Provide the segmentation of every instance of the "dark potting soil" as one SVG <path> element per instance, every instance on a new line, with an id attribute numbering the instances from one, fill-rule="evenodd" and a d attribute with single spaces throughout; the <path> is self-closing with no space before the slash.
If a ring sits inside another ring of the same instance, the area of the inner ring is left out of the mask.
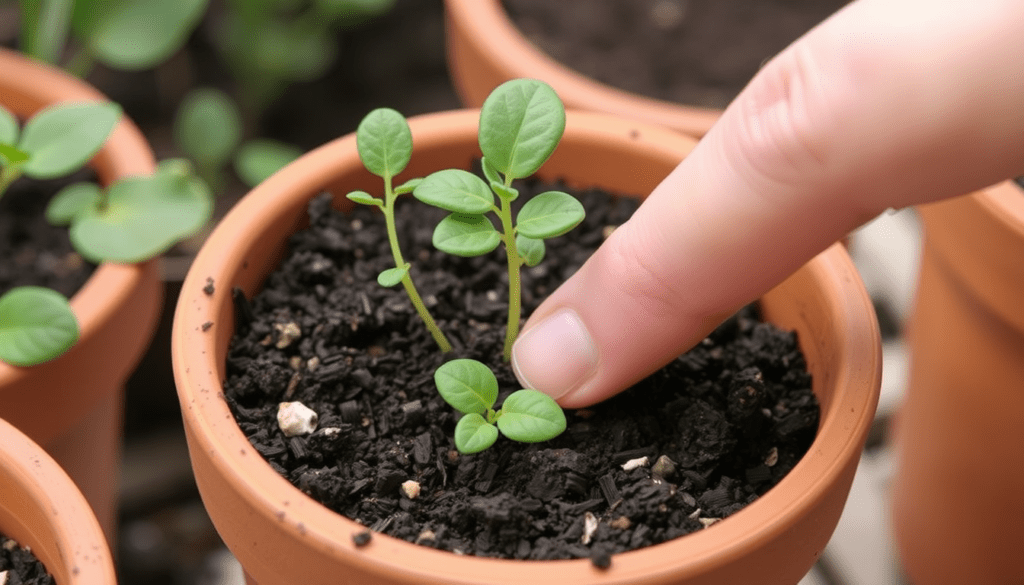
<path id="1" fill-rule="evenodd" d="M 72 247 L 67 228 L 54 226 L 47 222 L 43 212 L 49 200 L 63 185 L 90 178 L 91 172 L 84 172 L 70 178 L 48 181 L 19 179 L 0 198 L 0 283 L 0 295 L 17 286 L 31 285 L 49 287 L 70 298 L 85 283 L 96 267 L 82 258 Z"/>
<path id="2" fill-rule="evenodd" d="M 458 414 L 436 392 L 432 373 L 446 359 L 472 356 L 496 369 L 503 397 L 519 387 L 509 367 L 501 362 L 507 281 L 502 251 L 483 258 L 456 258 L 434 250 L 430 233 L 442 214 L 409 198 L 398 205 L 400 238 L 419 290 L 456 349 L 443 357 L 400 288 L 384 290 L 374 280 L 391 262 L 381 216 L 360 208 L 348 215 L 335 212 L 324 195 L 310 204 L 311 228 L 293 235 L 288 255 L 251 302 L 240 301 L 238 331 L 230 349 L 225 394 L 243 432 L 271 466 L 307 494 L 375 531 L 432 547 L 474 555 L 523 559 L 590 558 L 602 566 L 613 554 L 666 541 L 702 529 L 746 506 L 775 485 L 806 452 L 816 433 L 820 413 L 795 335 L 759 321 L 753 306 L 742 311 L 689 352 L 619 396 L 591 408 L 567 412 L 568 430 L 550 442 L 523 445 L 501 437 L 493 447 L 476 455 L 459 455 L 451 438 Z M 524 311 L 528 311 L 583 263 L 612 227 L 628 219 L 637 201 L 589 191 L 579 195 L 589 212 L 583 226 L 549 242 L 547 259 L 524 272 Z M 319 414 L 318 430 L 306 436 L 285 437 L 275 421 L 279 402 L 298 400 Z M 403 482 L 418 481 L 418 497 L 404 495 Z M 537 189 L 523 186 L 520 202 Z"/>
<path id="3" fill-rule="evenodd" d="M 703 107 L 722 108 L 732 100 L 765 62 L 807 31 L 846 4 L 848 0 L 610 0 L 587 3 L 585 10 L 575 3 L 544 0 L 502 0 L 509 15 L 527 38 L 554 59 L 587 76 L 609 85 L 659 99 Z"/>
<path id="4" fill-rule="evenodd" d="M 17 542 L 0 534 L 0 575 L 6 574 L 6 585 L 54 585 L 54 579 L 46 570 L 44 566 L 35 556 L 30 549 L 21 547 Z"/>

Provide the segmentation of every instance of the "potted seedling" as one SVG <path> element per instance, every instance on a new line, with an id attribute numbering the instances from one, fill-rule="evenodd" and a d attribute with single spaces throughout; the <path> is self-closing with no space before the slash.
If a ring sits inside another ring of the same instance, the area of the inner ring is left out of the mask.
<path id="1" fill-rule="evenodd" d="M 214 230 L 186 278 L 175 316 L 172 347 L 176 382 L 197 485 L 218 532 L 244 567 L 249 583 L 332 583 L 342 573 L 353 583 L 637 583 L 795 582 L 810 568 L 838 520 L 873 413 L 878 390 L 880 359 L 878 336 L 867 297 L 848 258 L 839 245 L 828 250 L 760 300 L 765 319 L 799 335 L 822 410 L 814 445 L 795 468 L 760 499 L 708 530 L 617 556 L 606 570 L 585 559 L 557 562 L 501 560 L 452 553 L 369 532 L 366 526 L 334 512 L 305 494 L 268 464 L 235 421 L 226 387 L 229 349 L 236 331 L 248 328 L 256 343 L 291 352 L 317 344 L 307 333 L 319 324 L 284 321 L 267 329 L 251 320 L 249 303 L 282 258 L 285 242 L 307 222 L 309 202 L 325 189 L 333 194 L 333 205 L 344 209 L 350 198 L 386 210 L 389 198 L 405 192 L 430 200 L 430 176 L 455 168 L 469 170 L 471 160 L 484 154 L 485 186 L 494 207 L 501 209 L 501 197 L 511 198 L 501 164 L 479 142 L 480 111 L 460 111 L 417 117 L 408 122 L 415 146 L 404 172 L 386 156 L 365 166 L 358 132 L 308 153 L 254 189 Z M 564 177 L 569 185 L 595 185 L 619 193 L 648 193 L 690 152 L 695 140 L 669 130 L 599 114 L 569 112 L 562 141 L 537 174 L 547 179 Z M 443 392 L 463 395 L 473 427 L 462 447 L 466 452 L 496 436 L 486 419 L 501 421 L 517 407 L 496 416 L 493 385 L 482 367 L 447 357 L 458 353 L 475 331 L 456 328 L 446 317 L 434 320 L 454 349 L 416 357 L 441 366 L 433 373 Z M 396 286 L 412 274 L 423 287 L 423 306 L 444 315 L 431 288 L 440 276 L 418 269 L 419 251 L 406 258 L 392 241 L 390 258 L 376 264 L 380 284 Z M 463 211 L 449 211 L 460 224 L 453 232 L 473 240 L 504 241 L 506 253 L 516 230 L 482 226 Z M 321 320 L 340 335 L 360 334 L 362 319 L 376 319 L 373 303 L 356 314 Z M 281 396 L 291 396 L 289 379 L 310 368 L 298 358 L 294 372 L 268 364 L 266 384 L 280 385 Z M 322 261 L 314 256 L 305 259 L 310 295 L 346 295 L 317 281 Z M 316 436 L 326 441 L 345 432 L 337 414 L 323 413 Z M 332 359 L 372 361 L 381 349 L 373 346 Z M 410 382 L 399 367 L 390 394 L 396 401 Z M 496 441 L 491 449 L 455 458 L 486 457 L 496 449 L 520 448 L 512 441 Z M 305 439 L 298 434 L 288 438 L 285 450 L 302 449 Z M 425 327 L 417 327 L 427 344 L 444 347 Z M 502 368 L 502 343 L 496 344 L 492 368 Z M 419 494 L 415 486 L 400 483 L 406 501 Z M 426 413 L 428 417 L 451 416 L 447 407 Z M 369 197 L 383 178 L 384 198 Z M 517 268 L 531 255 L 508 256 Z M 476 199 L 479 183 L 461 191 Z M 350 246 L 328 234 L 329 245 Z M 344 429 L 361 427 L 359 415 Z M 354 297 L 355 308 L 366 302 Z M 429 448 L 423 460 L 433 461 Z"/>
<path id="2" fill-rule="evenodd" d="M 70 223 L 70 234 L 82 257 L 99 264 L 82 287 L 67 300 L 35 288 L 6 291 L 0 304 L 2 326 L 0 358 L 0 415 L 46 448 L 71 475 L 91 503 L 109 536 L 113 534 L 124 383 L 144 352 L 157 325 L 162 296 L 158 263 L 151 258 L 166 246 L 208 215 L 210 202 L 180 163 L 169 162 L 157 168 L 147 142 L 119 108 L 90 86 L 58 70 L 36 63 L 10 51 L 0 51 L 0 93 L 4 110 L 1 139 L 4 178 L 60 175 L 88 161 L 98 176 L 99 185 L 71 185 L 48 212 L 55 221 Z"/>

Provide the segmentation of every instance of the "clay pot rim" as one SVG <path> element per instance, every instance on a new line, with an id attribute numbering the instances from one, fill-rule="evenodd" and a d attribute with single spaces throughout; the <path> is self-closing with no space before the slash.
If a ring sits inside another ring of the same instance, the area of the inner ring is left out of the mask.
<path id="1" fill-rule="evenodd" d="M 660 123 L 698 137 L 703 136 L 723 112 L 719 109 L 701 107 L 672 102 L 642 95 L 599 82 L 576 71 L 557 61 L 539 49 L 524 36 L 510 18 L 499 0 L 445 0 L 446 18 L 472 24 L 457 27 L 475 47 L 496 47 L 487 55 L 508 78 L 535 77 L 549 83 L 566 102 L 576 108 L 607 112 L 653 123 Z M 453 69 L 454 85 L 461 96 L 466 92 L 460 87 L 459 72 Z"/>
<path id="2" fill-rule="evenodd" d="M 67 101 L 93 101 L 109 99 L 90 85 L 54 67 L 29 59 L 14 51 L 0 48 L 0 101 L 17 115 L 26 116 L 49 104 Z M 81 333 L 78 343 L 95 335 L 96 331 L 124 304 L 125 297 L 136 290 L 145 273 L 144 264 L 124 264 L 102 263 L 71 300 L 71 305 L 80 325 Z M 108 140 L 90 163 L 97 172 L 102 183 L 107 184 L 121 177 L 151 174 L 155 168 L 155 159 L 147 141 L 138 128 L 127 117 L 123 117 Z M 0 388 L 30 374 L 33 368 L 23 368 L 0 362 Z"/>
<path id="3" fill-rule="evenodd" d="M 233 208 L 212 233 L 186 276 L 175 314 L 172 350 L 176 380 L 186 426 L 199 430 L 190 435 L 191 451 L 214 454 L 210 461 L 242 486 L 241 495 L 259 509 L 282 512 L 277 519 L 311 547 L 364 567 L 383 566 L 413 581 L 432 578 L 459 584 L 466 575 L 494 575 L 497 570 L 508 581 L 537 578 L 556 564 L 570 567 L 573 577 L 605 582 L 587 559 L 531 562 L 457 556 L 375 533 L 371 545 L 357 550 L 348 538 L 365 527 L 324 508 L 274 471 L 253 448 L 235 422 L 222 395 L 223 364 L 216 359 L 218 340 L 231 336 L 218 325 L 218 308 L 231 305 L 229 276 L 236 273 L 230 247 L 240 247 L 233 240 L 237 224 L 250 226 L 240 231 L 249 243 L 262 231 L 251 226 L 266 223 L 295 196 L 281 196 L 279 192 L 314 194 L 330 186 L 338 174 L 338 156 L 355 153 L 355 137 L 351 134 L 314 149 L 252 191 Z M 844 456 L 860 448 L 874 414 L 881 374 L 881 354 L 877 323 L 862 316 L 874 314 L 864 287 L 850 287 L 860 278 L 840 243 L 815 258 L 804 269 L 840 300 L 837 328 L 865 327 L 867 344 L 846 347 L 851 368 L 875 381 L 875 392 L 865 392 L 845 379 L 837 380 L 835 398 L 823 415 L 818 437 L 808 453 L 781 483 L 750 505 L 708 530 L 669 542 L 617 555 L 609 582 L 636 582 L 635 576 L 671 575 L 678 579 L 740 556 L 749 542 L 788 530 L 791 523 L 823 498 L 835 469 L 845 465 Z M 638 127 L 643 135 L 656 136 L 688 151 L 696 141 L 672 130 L 603 114 L 569 111 L 566 136 L 599 123 L 614 130 L 593 130 L 594 135 L 627 135 Z M 417 147 L 443 140 L 471 125 L 474 137 L 479 110 L 460 110 L 418 116 L 409 120 Z M 680 547 L 680 552 L 695 560 L 665 566 L 663 550 Z M 802 497 L 788 499 L 782 494 L 787 485 L 803 480 L 807 486 Z M 215 281 L 215 292 L 198 303 L 192 300 L 210 279 Z M 213 323 L 198 341 L 185 341 L 188 331 L 199 331 L 204 323 Z"/>
<path id="4" fill-rule="evenodd" d="M 30 507 L 35 515 L 48 517 L 52 534 L 41 535 L 24 524 L 0 527 L 0 531 L 23 546 L 29 546 L 59 583 L 82 585 L 113 585 L 116 581 L 114 563 L 101 527 L 84 497 L 63 469 L 38 445 L 21 432 L 4 420 L 0 418 L 0 476 L 11 476 L 13 485 L 4 486 L 3 514 L 7 515 L 7 503 L 17 500 L 19 507 Z"/>
<path id="5" fill-rule="evenodd" d="M 976 192 L 971 195 L 986 212 L 991 215 L 998 221 L 1006 226 L 1006 229 L 1018 233 L 1021 239 L 1024 239 L 1024 189 L 1013 180 L 1009 179 L 988 187 Z"/>

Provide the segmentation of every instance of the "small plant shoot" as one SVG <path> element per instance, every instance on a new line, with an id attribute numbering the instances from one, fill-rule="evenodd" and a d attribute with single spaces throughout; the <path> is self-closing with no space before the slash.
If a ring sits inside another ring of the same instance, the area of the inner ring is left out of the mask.
<path id="1" fill-rule="evenodd" d="M 121 109 L 118 105 L 107 102 L 84 102 L 80 103 L 64 103 L 41 109 L 20 128 L 16 118 L 7 110 L 0 108 L 0 197 L 15 180 L 24 175 L 36 179 L 51 179 L 67 175 L 83 167 L 102 146 L 121 117 Z"/>
<path id="2" fill-rule="evenodd" d="M 369 113 L 361 122 L 357 129 L 357 149 L 363 165 L 373 174 L 384 179 L 384 199 L 382 200 L 362 191 L 351 192 L 346 196 L 356 203 L 377 207 L 383 211 L 389 243 L 396 267 L 384 271 L 377 277 L 380 286 L 391 287 L 401 283 L 419 315 L 442 351 L 449 352 L 452 346 L 436 323 L 419 294 L 410 275 L 410 264 L 404 260 L 398 240 L 394 212 L 395 201 L 399 195 L 411 192 L 419 181 L 413 180 L 397 187 L 392 186 L 394 177 L 405 169 L 412 155 L 412 135 L 405 118 L 397 111 L 381 107 Z"/>
<path id="3" fill-rule="evenodd" d="M 0 297 L 0 361 L 16 366 L 27 367 L 55 359 L 67 351 L 79 338 L 79 326 L 67 298 L 51 289 L 31 286 L 13 288 Z"/>
<path id="4" fill-rule="evenodd" d="M 566 419 L 563 411 L 552 398 L 536 390 L 522 389 L 512 393 L 504 401 L 499 411 L 493 408 L 499 392 L 497 379 L 486 365 L 472 359 L 456 359 L 446 363 L 435 371 L 435 382 L 441 396 L 453 407 L 464 414 L 457 424 L 454 437 L 457 449 L 464 454 L 477 453 L 491 446 L 497 439 L 499 432 L 512 440 L 523 442 L 539 442 L 549 440 L 561 434 L 566 428 Z"/>
<path id="5" fill-rule="evenodd" d="M 542 82 L 530 79 L 516 79 L 502 84 L 489 95 L 481 109 L 478 140 L 483 156 L 482 165 L 487 181 L 469 172 L 449 169 L 436 172 L 426 177 L 414 188 L 413 195 L 421 201 L 451 212 L 435 229 L 432 242 L 439 249 L 458 256 L 475 256 L 489 253 L 503 243 L 506 251 L 509 280 L 509 308 L 503 359 L 510 360 L 512 345 L 518 335 L 521 314 L 521 292 L 520 269 L 523 264 L 534 266 L 543 259 L 545 251 L 543 240 L 564 234 L 581 223 L 585 214 L 582 204 L 569 194 L 558 191 L 544 192 L 527 201 L 513 219 L 511 204 L 519 195 L 512 183 L 535 173 L 553 153 L 565 129 L 565 110 L 553 88 Z M 497 217 L 500 228 L 496 228 L 488 217 L 489 212 Z"/>

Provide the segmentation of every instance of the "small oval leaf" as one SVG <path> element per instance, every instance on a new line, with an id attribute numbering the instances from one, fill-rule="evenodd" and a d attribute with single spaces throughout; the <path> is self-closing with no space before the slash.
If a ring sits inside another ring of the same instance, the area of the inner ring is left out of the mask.
<path id="1" fill-rule="evenodd" d="M 381 207 L 383 203 L 380 199 L 376 198 L 364 191 L 353 191 L 346 195 L 347 198 L 359 204 Z"/>
<path id="2" fill-rule="evenodd" d="M 380 177 L 393 177 L 404 170 L 412 155 L 412 135 L 406 119 L 398 111 L 387 108 L 378 108 L 366 115 L 357 128 L 357 148 L 360 158 L 367 170 Z"/>
<path id="3" fill-rule="evenodd" d="M 47 221 L 53 225 L 61 226 L 68 225 L 79 215 L 91 207 L 95 207 L 102 195 L 102 188 L 95 183 L 83 182 L 70 185 L 60 190 L 50 201 L 46 209 L 45 214 Z"/>
<path id="4" fill-rule="evenodd" d="M 434 377 L 437 388 L 444 400 L 457 410 L 466 414 L 486 412 L 496 401 L 498 394 L 498 383 L 496 377 L 486 365 L 471 359 L 455 359 L 444 364 L 435 371 Z"/>
<path id="5" fill-rule="evenodd" d="M 388 269 L 381 272 L 378 276 L 377 280 L 379 285 L 388 288 L 395 286 L 400 283 L 409 270 L 410 266 L 407 262 L 404 266 Z"/>
<path id="6" fill-rule="evenodd" d="M 479 144 L 485 158 L 499 171 L 507 177 L 518 178 L 527 177 L 537 171 L 550 156 L 560 140 L 565 128 L 565 111 L 561 101 L 553 89 L 545 83 L 534 79 L 515 79 L 506 82 L 494 89 L 486 99 L 481 109 L 479 131 Z"/>
<path id="7" fill-rule="evenodd" d="M 243 130 L 242 116 L 235 102 L 222 91 L 212 88 L 198 88 L 186 95 L 176 114 L 173 128 L 175 140 L 182 151 L 197 163 L 202 169 L 220 169 L 229 159 L 240 143 Z"/>
<path id="8" fill-rule="evenodd" d="M 241 180 L 251 187 L 258 185 L 282 168 L 302 155 L 302 150 L 296 146 L 270 139 L 255 139 L 243 143 L 236 154 L 233 162 L 235 171 Z"/>
<path id="9" fill-rule="evenodd" d="M 121 109 L 117 104 L 106 102 L 64 103 L 48 107 L 37 113 L 25 125 L 17 148 L 29 154 L 30 158 L 22 167 L 25 174 L 33 178 L 48 179 L 65 175 L 84 166 L 101 147 L 116 125 L 121 115 Z"/>
<path id="10" fill-rule="evenodd" d="M 578 225 L 585 218 L 585 211 L 581 203 L 572 196 L 564 192 L 550 191 L 535 196 L 524 204 L 517 217 L 517 232 L 525 236 L 538 239 L 548 238 L 562 235 Z"/>
<path id="11" fill-rule="evenodd" d="M 503 181 L 498 170 L 494 166 L 486 157 L 481 157 L 481 166 L 485 177 L 488 182 L 493 184 L 494 183 L 503 184 Z"/>
<path id="12" fill-rule="evenodd" d="M 525 265 L 532 267 L 538 265 L 543 259 L 546 252 L 546 247 L 543 240 L 526 237 L 520 234 L 516 237 L 517 250 Z"/>
<path id="13" fill-rule="evenodd" d="M 493 251 L 501 243 L 501 236 L 495 229 L 492 223 L 485 216 L 475 215 L 451 214 L 442 220 L 435 229 L 432 240 L 435 247 L 447 253 L 466 257 L 477 256 Z"/>
<path id="14" fill-rule="evenodd" d="M 490 185 L 491 189 L 504 199 L 509 201 L 513 201 L 517 198 L 519 194 L 518 190 L 510 186 L 506 186 L 502 183 L 496 182 L 491 182 Z"/>
<path id="15" fill-rule="evenodd" d="M 16 366 L 31 366 L 57 358 L 68 350 L 78 339 L 79 327 L 67 298 L 53 290 L 41 287 L 27 286 L 12 289 L 0 297 L 0 360 Z"/>
<path id="16" fill-rule="evenodd" d="M 524 389 L 513 393 L 505 399 L 497 423 L 498 427 L 502 434 L 514 440 L 522 442 L 538 442 L 548 440 L 562 433 L 566 427 L 566 419 L 563 411 L 551 397 L 536 390 Z"/>
<path id="17" fill-rule="evenodd" d="M 464 454 L 471 454 L 479 452 L 489 447 L 497 440 L 498 430 L 495 426 L 489 423 L 479 413 L 471 413 L 462 417 L 456 425 L 454 436 L 457 449 Z"/>
<path id="18" fill-rule="evenodd" d="M 11 112 L 0 105 L 0 144 L 11 145 L 17 144 L 20 127 L 18 120 Z"/>
<path id="19" fill-rule="evenodd" d="M 402 184 L 394 188 L 393 190 L 396 195 L 401 195 L 412 192 L 422 183 L 423 179 L 421 178 L 415 178 L 409 180 Z"/>
<path id="20" fill-rule="evenodd" d="M 480 215 L 492 210 L 494 206 L 494 195 L 483 180 L 471 173 L 460 169 L 448 169 L 433 173 L 422 180 L 413 192 L 415 198 L 430 205 L 456 213 Z"/>

